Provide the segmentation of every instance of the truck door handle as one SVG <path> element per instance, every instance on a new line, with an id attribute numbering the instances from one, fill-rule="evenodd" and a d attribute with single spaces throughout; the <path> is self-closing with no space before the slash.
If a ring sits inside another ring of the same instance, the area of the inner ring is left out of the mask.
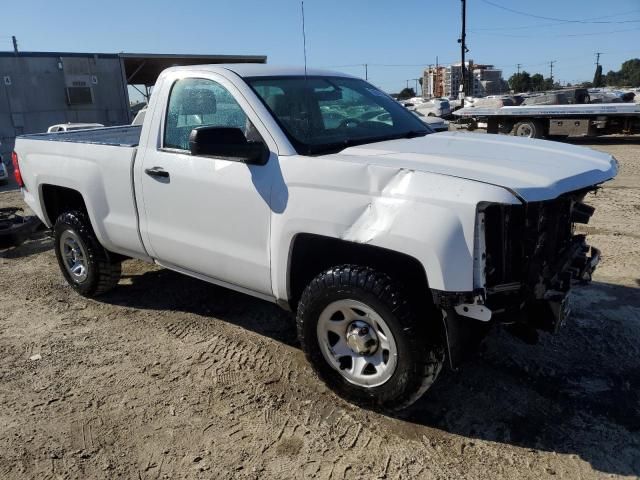
<path id="1" fill-rule="evenodd" d="M 169 172 L 165 171 L 162 167 L 156 167 L 158 166 L 150 168 L 145 169 L 145 173 L 152 177 L 169 178 Z"/>

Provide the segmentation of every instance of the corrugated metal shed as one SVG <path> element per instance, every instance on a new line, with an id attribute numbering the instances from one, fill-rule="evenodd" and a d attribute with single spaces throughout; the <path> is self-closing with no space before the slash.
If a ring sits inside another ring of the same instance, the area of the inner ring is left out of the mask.
<path id="1" fill-rule="evenodd" d="M 0 52 L 0 143 L 0 152 L 6 162 L 13 147 L 15 135 L 44 132 L 51 125 L 65 123 L 100 123 L 107 126 L 130 124 L 132 118 L 127 85 L 144 85 L 147 89 L 153 85 L 162 70 L 171 66 L 224 63 L 266 63 L 266 56 L 256 55 L 205 55 L 173 54 L 53 52 L 12 52 Z"/>

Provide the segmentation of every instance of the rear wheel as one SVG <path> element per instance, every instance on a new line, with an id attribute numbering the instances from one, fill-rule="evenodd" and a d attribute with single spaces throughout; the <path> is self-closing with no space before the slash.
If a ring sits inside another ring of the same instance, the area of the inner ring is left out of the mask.
<path id="1" fill-rule="evenodd" d="M 99 242 L 94 233 L 87 215 L 81 211 L 72 211 L 61 214 L 54 225 L 54 242 L 56 256 L 61 270 L 66 280 L 72 288 L 82 295 L 88 297 L 95 297 L 107 292 L 117 285 L 121 272 L 121 265 L 117 258 L 103 247 Z"/>
<path id="2" fill-rule="evenodd" d="M 537 121 L 533 120 L 524 120 L 516 123 L 513 127 L 512 131 L 512 135 L 517 136 L 529 138 L 542 138 L 544 135 L 543 127 L 541 123 Z"/>
<path id="3" fill-rule="evenodd" d="M 306 356 L 317 373 L 337 394 L 357 403 L 392 411 L 404 408 L 412 404 L 432 385 L 441 369 L 444 358 L 444 346 L 441 335 L 427 323 L 439 321 L 425 312 L 418 319 L 398 285 L 387 275 L 367 267 L 344 265 L 329 269 L 316 277 L 305 290 L 299 303 L 297 319 L 298 335 Z"/>

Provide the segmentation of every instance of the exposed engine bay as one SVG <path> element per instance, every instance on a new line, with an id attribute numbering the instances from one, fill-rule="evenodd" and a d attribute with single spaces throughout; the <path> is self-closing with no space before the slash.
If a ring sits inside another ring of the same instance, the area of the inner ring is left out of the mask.
<path id="1" fill-rule="evenodd" d="M 519 324 L 547 331 L 556 331 L 570 312 L 567 296 L 573 282 L 588 282 L 600 259 L 599 250 L 587 244 L 585 235 L 575 233 L 575 224 L 587 224 L 595 210 L 583 202 L 585 195 L 593 188 L 565 194 L 554 200 L 517 205 L 490 205 L 484 210 L 486 239 L 486 306 L 497 316 L 496 320 L 508 323 Z"/>
<path id="2" fill-rule="evenodd" d="M 575 224 L 587 224 L 595 209 L 582 202 L 587 194 L 599 187 L 590 188 L 567 193 L 555 199 L 518 205 L 488 204 L 479 206 L 476 234 L 476 269 L 474 273 L 476 285 L 485 285 L 472 292 L 449 293 L 433 291 L 434 301 L 444 314 L 452 365 L 464 354 L 469 344 L 480 339 L 491 324 L 503 324 L 513 334 L 527 343 L 537 343 L 538 337 L 537 330 L 556 332 L 570 314 L 569 294 L 572 284 L 589 282 L 600 259 L 600 250 L 587 244 L 585 235 L 575 233 Z M 471 322 L 476 324 L 468 331 Z"/>

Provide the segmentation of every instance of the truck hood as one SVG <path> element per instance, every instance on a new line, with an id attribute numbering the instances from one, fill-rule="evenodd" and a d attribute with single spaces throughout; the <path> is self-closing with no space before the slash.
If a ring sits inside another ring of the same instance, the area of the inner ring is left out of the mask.
<path id="1" fill-rule="evenodd" d="M 617 173 L 618 164 L 613 156 L 586 148 L 562 143 L 524 138 L 494 135 L 451 132 L 444 132 L 411 139 L 394 140 L 352 147 L 330 157 L 337 159 L 426 172 L 462 178 L 504 187 L 526 202 L 551 199 L 565 193 L 601 183 L 614 177 Z"/>

